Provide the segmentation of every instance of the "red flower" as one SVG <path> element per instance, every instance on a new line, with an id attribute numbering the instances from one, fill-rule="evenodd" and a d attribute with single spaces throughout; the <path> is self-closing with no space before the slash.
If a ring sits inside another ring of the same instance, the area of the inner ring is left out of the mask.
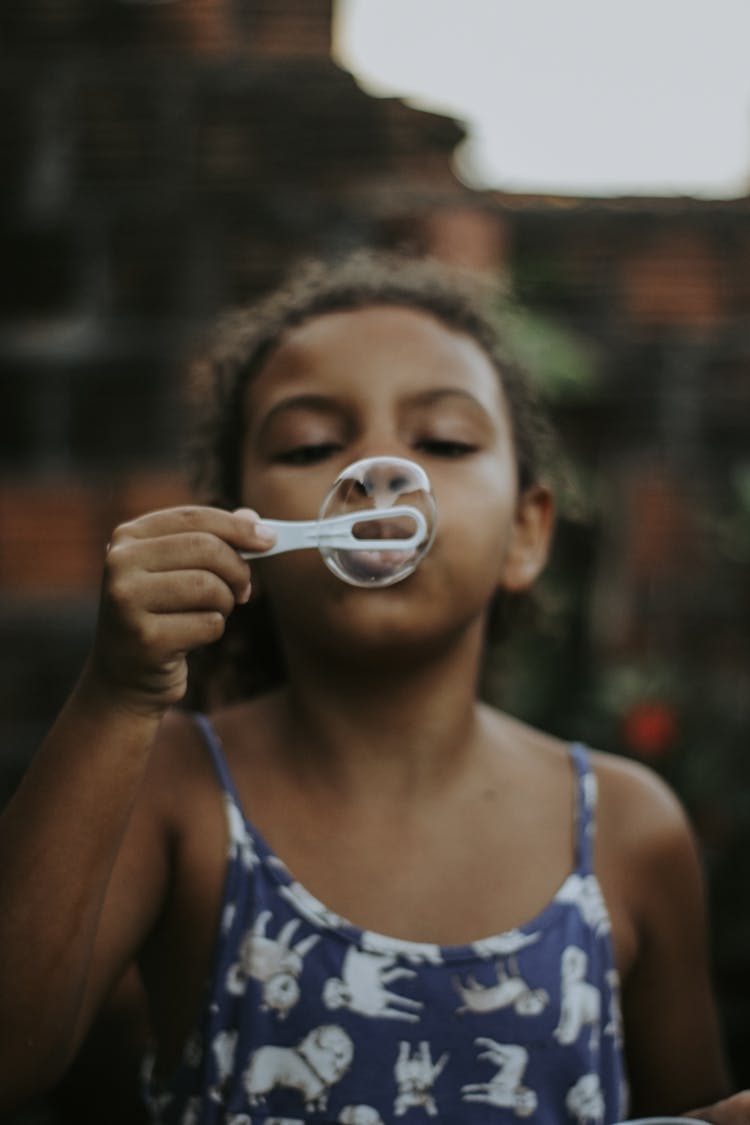
<path id="1" fill-rule="evenodd" d="M 672 708 L 661 700 L 637 703 L 624 718 L 622 728 L 624 740 L 630 749 L 640 756 L 657 758 L 662 756 L 670 749 L 676 738 L 678 731 L 677 718 Z"/>

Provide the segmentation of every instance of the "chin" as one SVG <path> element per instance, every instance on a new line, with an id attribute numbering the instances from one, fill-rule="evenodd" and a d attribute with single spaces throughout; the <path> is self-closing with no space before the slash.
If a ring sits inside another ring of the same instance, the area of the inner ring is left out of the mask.
<path id="1" fill-rule="evenodd" d="M 356 667 L 372 665 L 373 660 L 392 660 L 400 665 L 406 660 L 422 659 L 450 647 L 474 626 L 481 615 L 481 607 L 468 604 L 468 599 L 459 599 L 445 588 L 448 584 L 421 568 L 413 574 L 389 586 L 363 587 L 348 584 L 328 572 L 277 585 L 270 593 L 272 601 L 281 607 L 277 614 L 280 630 L 292 645 L 301 644 L 306 650 L 319 652 L 321 659 Z"/>
<path id="2" fill-rule="evenodd" d="M 447 626 L 444 617 L 437 618 L 429 613 L 418 613 L 415 606 L 397 598 L 387 598 L 390 588 L 377 591 L 377 596 L 386 595 L 376 608 L 372 602 L 362 605 L 365 598 L 373 598 L 374 592 L 362 591 L 360 599 L 348 599 L 323 622 L 317 619 L 317 627 L 309 628 L 300 639 L 307 650 L 321 664 L 327 664 L 344 674 L 368 673 L 388 674 L 407 668 L 413 671 L 417 665 L 429 663 L 461 642 L 467 631 L 465 625 Z"/>

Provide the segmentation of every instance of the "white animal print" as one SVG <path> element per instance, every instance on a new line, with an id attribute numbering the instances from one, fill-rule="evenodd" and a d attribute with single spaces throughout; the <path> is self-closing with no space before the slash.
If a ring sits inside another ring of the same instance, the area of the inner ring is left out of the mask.
<path id="1" fill-rule="evenodd" d="M 198 1097 L 191 1097 L 188 1101 L 182 1116 L 181 1125 L 197 1125 L 200 1119 L 201 1107 L 201 1099 Z"/>
<path id="2" fill-rule="evenodd" d="M 350 1067 L 354 1053 L 352 1040 L 344 1029 L 335 1025 L 322 1025 L 310 1032 L 296 1047 L 264 1046 L 253 1052 L 243 1078 L 249 1101 L 252 1106 L 257 1106 L 272 1089 L 282 1087 L 297 1091 L 304 1100 L 306 1111 L 326 1110 L 329 1090 L 340 1080 Z"/>
<path id="3" fill-rule="evenodd" d="M 605 1112 L 605 1105 L 598 1074 L 590 1073 L 582 1076 L 568 1092 L 565 1101 L 566 1108 L 577 1120 L 580 1125 L 601 1125 Z"/>
<path id="4" fill-rule="evenodd" d="M 266 936 L 266 929 L 271 916 L 271 911 L 264 911 L 259 914 L 252 927 L 244 936 L 238 950 L 239 960 L 229 967 L 226 982 L 227 991 L 235 995 L 240 995 L 244 992 L 247 980 L 251 977 L 263 984 L 263 1007 L 274 1011 L 283 1019 L 299 999 L 300 992 L 298 980 L 303 968 L 304 957 L 319 939 L 319 935 L 310 935 L 292 946 L 293 938 L 300 923 L 300 919 L 294 919 L 285 924 L 275 940 Z"/>
<path id="5" fill-rule="evenodd" d="M 610 931 L 611 925 L 605 902 L 598 881 L 594 875 L 581 876 L 577 874 L 571 874 L 555 896 L 555 901 L 573 904 L 577 906 L 584 920 L 598 936 L 605 934 Z"/>
<path id="6" fill-rule="evenodd" d="M 354 946 L 349 946 L 342 967 L 342 978 L 329 978 L 325 983 L 323 991 L 323 1001 L 330 1010 L 345 1007 L 366 1017 L 385 1018 L 417 1022 L 419 1018 L 415 1013 L 423 1008 L 422 1002 L 401 995 L 388 989 L 388 985 L 399 979 L 413 978 L 416 974 L 413 970 L 395 967 L 395 957 L 363 952 Z"/>
<path id="7" fill-rule="evenodd" d="M 620 980 L 618 971 L 614 968 L 607 971 L 606 978 L 610 988 L 609 1018 L 604 1030 L 604 1034 L 612 1036 L 616 1045 L 621 1047 L 623 1043 L 624 1033 L 620 999 Z"/>
<path id="8" fill-rule="evenodd" d="M 586 953 L 578 947 L 570 945 L 564 949 L 561 960 L 561 1010 L 558 1025 L 552 1034 L 560 1044 L 568 1045 L 576 1042 L 582 1030 L 586 1025 L 590 1026 L 590 1046 L 594 1049 L 598 1046 L 600 1022 L 601 998 L 599 990 L 585 980 L 588 959 Z"/>
<path id="9" fill-rule="evenodd" d="M 494 1077 L 487 1082 L 467 1084 L 462 1087 L 462 1099 L 467 1102 L 480 1102 L 502 1108 L 510 1108 L 520 1117 L 530 1116 L 536 1109 L 538 1102 L 536 1093 L 531 1089 L 522 1085 L 522 1080 L 528 1063 L 528 1051 L 520 1045 L 505 1045 L 488 1038 L 480 1037 L 475 1040 L 475 1046 L 487 1048 L 478 1055 L 479 1059 L 486 1059 L 499 1068 Z"/>
<path id="10" fill-rule="evenodd" d="M 230 930 L 237 912 L 236 904 L 230 902 L 225 907 L 221 921 L 221 929 L 223 934 L 227 934 Z"/>
<path id="11" fill-rule="evenodd" d="M 212 1043 L 212 1049 L 217 1065 L 217 1082 L 210 1092 L 210 1096 L 215 1100 L 221 1100 L 221 1092 L 227 1080 L 233 1072 L 236 1046 L 238 1035 L 237 1031 L 224 1031 L 217 1033 Z"/>
<path id="12" fill-rule="evenodd" d="M 518 1015 L 538 1015 L 543 1011 L 549 1000 L 549 996 L 545 989 L 531 989 L 519 974 L 517 962 L 514 958 L 507 963 L 511 970 L 509 974 L 502 962 L 496 964 L 497 983 L 490 986 L 482 986 L 474 976 L 470 976 L 465 984 L 454 978 L 455 985 L 464 1003 L 458 1012 L 484 1013 L 512 1007 Z"/>
<path id="13" fill-rule="evenodd" d="M 422 1107 L 429 1116 L 437 1116 L 437 1108 L 432 1092 L 432 1087 L 448 1061 L 448 1054 L 444 1053 L 437 1062 L 433 1063 L 429 1043 L 422 1041 L 412 1055 L 410 1044 L 405 1041 L 401 1041 L 397 1060 L 393 1069 L 399 1091 L 394 1104 L 394 1114 L 399 1117 L 414 1107 Z"/>
<path id="14" fill-rule="evenodd" d="M 337 1121 L 342 1125 L 385 1125 L 377 1110 L 367 1105 L 352 1105 L 344 1108 L 338 1116 Z"/>
<path id="15" fill-rule="evenodd" d="M 228 794 L 225 794 L 225 805 L 229 828 L 228 858 L 232 860 L 239 858 L 243 866 L 248 870 L 252 869 L 258 861 L 253 838 L 249 833 L 242 814 L 235 803 Z"/>
<path id="16" fill-rule="evenodd" d="M 366 951 L 379 954 L 400 956 L 412 964 L 428 964 L 439 965 L 443 964 L 442 952 L 439 945 L 432 943 L 422 943 L 394 938 L 369 931 L 365 931 L 362 936 L 362 948 Z"/>
<path id="17" fill-rule="evenodd" d="M 472 943 L 472 948 L 478 956 L 488 958 L 498 956 L 503 957 L 512 955 L 517 953 L 527 946 L 532 944 L 539 940 L 541 934 L 538 932 L 528 935 L 517 929 L 512 929 L 501 934 L 482 939 Z"/>
<path id="18" fill-rule="evenodd" d="M 234 1031 L 222 1031 L 217 1034 L 212 1044 L 213 1053 L 216 1059 L 219 1078 L 224 1079 L 232 1073 L 234 1060 L 234 1056 L 238 1033 Z"/>
<path id="19" fill-rule="evenodd" d="M 310 923 L 324 929 L 338 929 L 346 924 L 344 919 L 329 909 L 309 892 L 297 881 L 280 887 L 280 894 L 285 899 Z M 278 867 L 286 870 L 279 861 Z"/>

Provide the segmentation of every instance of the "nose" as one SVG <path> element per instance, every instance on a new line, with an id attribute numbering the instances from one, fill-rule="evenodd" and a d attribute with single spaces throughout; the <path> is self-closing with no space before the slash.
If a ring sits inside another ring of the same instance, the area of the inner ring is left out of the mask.
<path id="1" fill-rule="evenodd" d="M 395 455 L 384 455 L 358 459 L 340 473 L 335 486 L 339 501 L 345 503 L 348 508 L 364 504 L 377 509 L 386 509 L 400 503 L 408 503 L 421 493 L 430 493 L 430 482 L 424 469 L 417 463 L 409 458 Z"/>
<path id="2" fill-rule="evenodd" d="M 374 500 L 377 507 L 388 506 L 387 501 L 400 496 L 403 491 L 409 487 L 410 482 L 408 476 L 402 471 L 386 460 L 374 462 L 362 475 L 361 484 L 366 495 Z"/>
<path id="3" fill-rule="evenodd" d="M 398 419 L 386 410 L 378 410 L 366 417 L 360 417 L 357 435 L 347 449 L 352 463 L 375 462 L 368 475 L 369 485 L 367 495 L 386 492 L 391 488 L 403 488 L 404 482 L 397 480 L 389 480 L 389 472 L 393 478 L 399 476 L 398 463 L 404 461 L 415 463 L 415 454 L 410 435 L 403 433 Z"/>

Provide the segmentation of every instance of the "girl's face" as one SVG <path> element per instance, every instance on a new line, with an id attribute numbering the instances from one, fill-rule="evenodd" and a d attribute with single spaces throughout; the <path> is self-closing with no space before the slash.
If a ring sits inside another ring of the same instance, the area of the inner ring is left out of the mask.
<path id="1" fill-rule="evenodd" d="M 343 610 L 350 629 L 388 630 L 388 636 L 456 626 L 482 617 L 498 585 L 520 591 L 534 580 L 546 557 L 551 519 L 549 495 L 539 487 L 520 496 L 510 419 L 499 378 L 487 355 L 471 338 L 445 326 L 425 312 L 405 307 L 373 306 L 358 310 L 325 314 L 290 331 L 246 389 L 246 431 L 242 467 L 242 501 L 267 518 L 314 519 L 331 484 L 345 466 L 363 457 L 392 454 L 419 462 L 430 478 L 438 509 L 437 537 L 415 574 L 393 586 L 372 591 L 347 586 L 331 574 L 316 551 L 296 552 L 253 563 L 254 574 L 273 601 L 281 627 L 316 617 L 318 628 L 342 629 Z"/>

